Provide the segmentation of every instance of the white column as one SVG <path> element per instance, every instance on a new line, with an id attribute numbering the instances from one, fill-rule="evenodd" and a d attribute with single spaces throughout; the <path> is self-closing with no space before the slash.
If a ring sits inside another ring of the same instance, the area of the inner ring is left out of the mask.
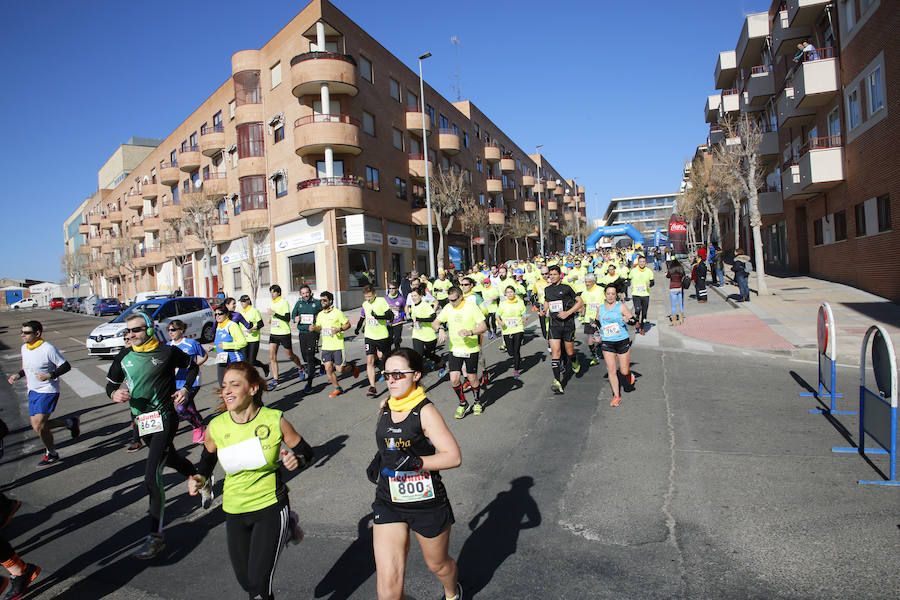
<path id="1" fill-rule="evenodd" d="M 334 177 L 333 150 L 331 147 L 326 147 L 324 151 L 325 159 L 325 167 L 326 171 L 325 176 L 326 178 L 330 178 Z"/>
<path id="2" fill-rule="evenodd" d="M 330 114 L 330 92 L 329 88 L 327 84 L 323 83 L 320 90 L 321 109 L 321 113 L 324 115 Z"/>
<path id="3" fill-rule="evenodd" d="M 325 24 L 321 21 L 316 22 L 316 44 L 319 51 L 325 51 L 326 40 L 325 37 Z"/>

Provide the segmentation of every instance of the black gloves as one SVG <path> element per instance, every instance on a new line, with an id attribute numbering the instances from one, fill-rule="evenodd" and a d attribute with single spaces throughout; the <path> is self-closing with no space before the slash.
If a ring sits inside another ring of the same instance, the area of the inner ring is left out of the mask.
<path id="1" fill-rule="evenodd" d="M 388 449 L 381 455 L 381 474 L 387 477 L 394 477 L 398 471 L 417 471 L 422 468 L 423 462 L 421 458 L 403 450 L 394 450 Z"/>

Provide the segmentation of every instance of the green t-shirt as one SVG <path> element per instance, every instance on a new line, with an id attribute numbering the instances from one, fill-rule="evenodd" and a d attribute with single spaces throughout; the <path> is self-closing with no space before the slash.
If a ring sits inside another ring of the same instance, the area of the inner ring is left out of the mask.
<path id="1" fill-rule="evenodd" d="M 124 347 L 115 358 L 109 368 L 107 378 L 110 383 L 117 385 L 125 383 L 130 395 L 129 405 L 133 416 L 159 411 L 162 416 L 175 410 L 172 395 L 176 390 L 175 377 L 176 369 L 187 369 L 193 362 L 193 358 L 175 346 L 157 343 L 156 347 L 146 351 L 138 352 L 129 347 Z"/>
<path id="2" fill-rule="evenodd" d="M 364 317 L 365 329 L 365 337 L 374 340 L 379 340 L 388 338 L 390 334 L 384 316 L 391 309 L 384 297 L 378 296 L 371 302 L 363 302 L 362 309 Z"/>
<path id="3" fill-rule="evenodd" d="M 482 286 L 481 292 L 482 302 L 481 307 L 483 312 L 487 314 L 492 313 L 496 311 L 497 302 L 500 297 L 499 288 L 493 285 L 487 287 Z"/>
<path id="4" fill-rule="evenodd" d="M 632 296 L 650 296 L 650 282 L 654 280 L 654 273 L 652 269 L 646 267 L 643 269 L 636 267 L 630 271 L 630 276 L 632 287 Z"/>
<path id="5" fill-rule="evenodd" d="M 251 305 L 241 309 L 240 313 L 248 323 L 254 326 L 262 320 L 261 314 L 259 312 L 254 306 Z M 260 342 L 260 330 L 255 328 L 249 330 L 245 328 L 243 330 L 244 336 L 247 342 Z"/>
<path id="6" fill-rule="evenodd" d="M 605 301 L 605 287 L 596 283 L 593 288 L 589 290 L 585 289 L 580 295 L 585 305 L 585 311 L 581 321 L 588 323 L 598 319 L 599 311 Z"/>
<path id="7" fill-rule="evenodd" d="M 436 299 L 441 300 L 447 299 L 447 290 L 452 286 L 452 282 L 447 279 L 439 279 L 435 280 L 433 284 L 433 294 Z"/>
<path id="8" fill-rule="evenodd" d="M 480 351 L 480 340 L 479 335 L 461 336 L 457 333 L 461 330 L 473 330 L 481 323 L 485 321 L 484 315 L 479 307 L 474 302 L 466 300 L 460 303 L 458 308 L 449 303 L 444 307 L 438 317 L 438 321 L 447 324 L 450 352 L 469 353 L 475 353 Z"/>
<path id="9" fill-rule="evenodd" d="M 412 306 L 410 312 L 413 322 L 412 338 L 425 342 L 430 342 L 436 339 L 437 335 L 432 326 L 435 315 L 435 310 L 431 303 L 420 300 L 420 302 Z M 419 319 L 432 319 L 428 321 L 419 321 Z"/>
<path id="10" fill-rule="evenodd" d="M 271 319 L 270 330 L 270 334 L 277 335 L 287 335 L 291 334 L 288 322 L 290 319 L 291 308 L 286 300 L 280 295 L 272 304 L 273 315 Z M 275 315 L 283 316 L 287 321 L 277 318 Z"/>
<path id="11" fill-rule="evenodd" d="M 503 319 L 502 334 L 506 335 L 524 332 L 524 321 L 525 305 L 521 298 L 517 296 L 511 301 L 505 297 L 501 299 L 497 308 L 497 315 Z"/>
<path id="12" fill-rule="evenodd" d="M 332 306 L 326 310 L 321 310 L 316 316 L 315 325 L 322 328 L 320 334 L 321 346 L 322 350 L 344 350 L 343 326 L 348 323 L 348 319 L 342 311 Z"/>

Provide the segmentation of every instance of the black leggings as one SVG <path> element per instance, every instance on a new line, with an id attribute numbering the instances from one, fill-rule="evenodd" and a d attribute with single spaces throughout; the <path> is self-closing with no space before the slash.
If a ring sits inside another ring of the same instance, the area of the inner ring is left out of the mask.
<path id="1" fill-rule="evenodd" d="M 635 319 L 639 324 L 643 324 L 647 320 L 649 308 L 649 296 L 640 296 L 632 295 Z"/>
<path id="2" fill-rule="evenodd" d="M 246 513 L 234 514 L 226 513 L 226 531 L 228 550 L 233 569 L 239 584 L 249 595 L 250 599 L 260 598 L 268 600 L 274 598 L 271 584 L 279 555 L 285 543 L 289 525 L 289 508 L 286 500 L 262 509 Z"/>
<path id="3" fill-rule="evenodd" d="M 0 563 L 6 562 L 12 558 L 15 553 L 14 548 L 9 543 L 6 537 L 0 532 Z M 0 493 L 0 509 L 5 516 L 12 506 L 13 501 L 8 499 L 4 494 Z"/>
<path id="4" fill-rule="evenodd" d="M 246 357 L 246 362 L 256 367 L 264 369 L 266 366 L 257 359 L 260 345 L 259 341 L 248 342 L 245 349 Z"/>
<path id="5" fill-rule="evenodd" d="M 503 336 L 504 341 L 508 353 L 513 359 L 514 370 L 519 371 L 521 359 L 520 355 L 520 351 L 524 335 L 523 331 L 518 333 L 508 334 Z"/>
<path id="6" fill-rule="evenodd" d="M 437 365 L 443 365 L 443 360 L 436 353 L 437 340 L 433 340 L 428 342 L 413 338 L 413 349 L 422 356 L 432 361 Z"/>
<path id="7" fill-rule="evenodd" d="M 173 441 L 178 429 L 178 418 L 173 410 L 167 412 L 163 419 L 163 431 L 143 436 L 143 441 L 149 448 L 148 456 L 145 465 L 145 483 L 149 496 L 149 515 L 152 534 L 161 532 L 164 513 L 165 493 L 162 478 L 163 465 L 174 469 L 185 477 L 189 477 L 197 473 L 196 469 L 192 463 L 177 453 L 173 445 Z"/>
<path id="8" fill-rule="evenodd" d="M 539 320 L 542 336 L 545 339 L 547 339 L 547 333 L 546 318 L 544 315 L 540 315 Z"/>
<path id="9" fill-rule="evenodd" d="M 497 332 L 498 328 L 496 322 L 496 313 L 491 312 L 486 315 L 487 329 L 488 332 L 493 333 Z"/>
<path id="10" fill-rule="evenodd" d="M 403 323 L 392 325 L 391 324 L 390 329 L 391 351 L 398 349 L 402 343 Z M 385 355 L 385 359 L 387 358 Z"/>
<path id="11" fill-rule="evenodd" d="M 318 342 L 319 336 L 318 332 L 299 332 L 299 339 L 300 354 L 307 371 L 307 379 L 311 379 L 315 374 L 315 372 L 320 362 L 316 355 L 318 348 Z"/>

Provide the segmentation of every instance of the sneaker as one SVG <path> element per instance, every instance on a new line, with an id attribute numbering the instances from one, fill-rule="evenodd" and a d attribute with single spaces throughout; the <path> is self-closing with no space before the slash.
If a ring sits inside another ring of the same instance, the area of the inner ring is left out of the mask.
<path id="1" fill-rule="evenodd" d="M 290 511 L 289 513 L 288 536 L 286 542 L 295 545 L 299 544 L 303 540 L 305 536 L 304 532 L 300 526 L 298 520 L 298 516 L 294 511 Z"/>
<path id="2" fill-rule="evenodd" d="M 302 390 L 302 393 L 307 394 L 312 392 L 312 380 L 308 380 L 306 384 Z"/>
<path id="3" fill-rule="evenodd" d="M 298 381 L 303 381 L 306 379 L 306 375 L 304 370 L 302 369 L 298 369 Z"/>
<path id="4" fill-rule="evenodd" d="M 552 350 L 550 346 L 548 344 L 547 350 L 547 354 L 552 354 Z"/>
<path id="5" fill-rule="evenodd" d="M 446 596 L 445 592 L 442 592 L 439 600 L 463 600 L 463 592 L 461 586 L 461 584 L 457 583 L 457 590 L 456 595 L 448 599 Z"/>
<path id="6" fill-rule="evenodd" d="M 210 476 L 200 490 L 201 502 L 201 507 L 207 510 L 211 506 L 215 496 L 214 493 L 214 476 L 210 474 Z"/>
<path id="7" fill-rule="evenodd" d="M 573 357 L 571 365 L 572 371 L 574 374 L 578 374 L 580 372 L 581 368 L 580 361 L 577 357 Z"/>
<path id="8" fill-rule="evenodd" d="M 554 379 L 551 387 L 552 391 L 556 394 L 564 394 L 564 389 L 562 384 L 558 379 Z"/>
<path id="9" fill-rule="evenodd" d="M 513 376 L 515 380 L 518 380 L 519 378 L 519 372 L 518 370 L 514 370 L 513 372 Z"/>
<path id="10" fill-rule="evenodd" d="M 473 406 L 472 411 L 474 415 L 481 415 L 483 411 L 483 405 L 479 402 L 476 401 Z"/>
<path id="11" fill-rule="evenodd" d="M 590 366 L 594 366 L 599 364 L 599 359 L 595 356 L 590 360 L 589 364 Z"/>
<path id="12" fill-rule="evenodd" d="M 267 391 L 271 391 L 275 389 L 278 385 L 278 381 L 277 379 L 273 379 L 271 380 L 270 380 L 266 387 Z"/>
<path id="13" fill-rule="evenodd" d="M 377 396 L 377 392 L 376 387 L 373 386 L 369 387 L 366 393 L 367 398 L 368 397 L 373 397 Z"/>
<path id="14" fill-rule="evenodd" d="M 439 379 L 441 379 L 445 377 L 447 373 L 447 368 L 442 366 L 438 372 Z"/>
<path id="15" fill-rule="evenodd" d="M 610 401 L 610 406 L 614 407 L 618 407 L 619 406 L 621 401 L 621 397 L 619 396 L 614 396 L 611 402 Z"/>
<path id="16" fill-rule="evenodd" d="M 263 364 L 262 367 L 264 374 L 265 377 L 268 378 L 270 371 L 270 369 L 269 365 L 265 364 Z"/>
<path id="17" fill-rule="evenodd" d="M 18 510 L 21 506 L 21 501 L 17 500 L 9 500 L 9 506 L 4 516 L 0 516 L 0 529 L 5 528 L 9 523 L 14 515 Z"/>
<path id="18" fill-rule="evenodd" d="M 343 392 L 342 388 L 338 387 L 339 388 L 334 389 L 329 395 L 330 398 L 334 398 L 342 394 Z"/>
<path id="19" fill-rule="evenodd" d="M 126 447 L 126 453 L 132 453 L 136 452 L 140 450 L 144 447 L 144 443 L 140 440 L 133 442 Z"/>
<path id="20" fill-rule="evenodd" d="M 470 412 L 471 408 L 468 402 L 458 405 L 454 415 L 456 419 L 461 419 L 465 417 L 468 412 Z"/>
<path id="21" fill-rule="evenodd" d="M 157 556 L 165 547 L 165 542 L 163 537 L 154 536 L 153 534 L 147 536 L 141 546 L 133 555 L 136 558 L 142 560 L 150 560 Z"/>
<path id="22" fill-rule="evenodd" d="M 503 352 L 505 352 L 507 349 L 505 344 L 503 343 L 501 343 L 499 347 L 499 350 Z"/>
<path id="23" fill-rule="evenodd" d="M 198 444 L 205 442 L 205 432 L 204 428 L 201 427 L 193 429 L 192 438 L 193 443 Z"/>
<path id="24" fill-rule="evenodd" d="M 384 382 L 385 380 L 383 373 L 382 375 L 381 373 L 376 381 L 377 382 Z"/>
<path id="25" fill-rule="evenodd" d="M 71 418 L 72 424 L 69 428 L 71 435 L 72 439 L 77 439 L 80 435 L 80 425 L 78 417 Z"/>
<path id="26" fill-rule="evenodd" d="M 21 576 L 9 576 L 9 586 L 3 600 L 15 600 L 22 597 L 25 593 L 29 585 L 37 578 L 41 571 L 39 566 L 32 564 L 26 564 L 25 569 Z"/>
<path id="27" fill-rule="evenodd" d="M 38 464 L 37 467 L 41 467 L 53 464 L 59 461 L 59 455 L 55 452 L 51 453 L 46 450 L 42 459 Z"/>
<path id="28" fill-rule="evenodd" d="M 355 365 L 353 365 L 352 370 L 352 374 L 355 379 L 359 377 L 360 373 L 360 372 L 357 366 Z"/>

